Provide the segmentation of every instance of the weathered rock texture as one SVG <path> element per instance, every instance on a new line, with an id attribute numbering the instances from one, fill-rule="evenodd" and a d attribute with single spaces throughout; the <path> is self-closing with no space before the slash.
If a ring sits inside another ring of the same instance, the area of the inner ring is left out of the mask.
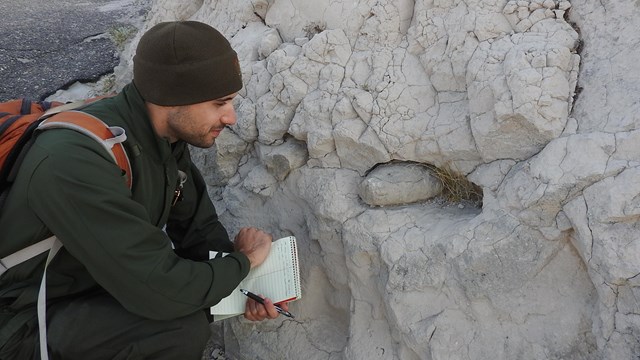
<path id="1" fill-rule="evenodd" d="M 640 353 L 640 103 L 640 20 L 640 6 L 635 1 L 497 0 L 194 0 L 184 1 L 158 0 L 153 7 L 147 27 L 164 20 L 190 19 L 208 22 L 228 36 L 240 55 L 245 85 L 237 102 L 239 122 L 221 135 L 214 150 L 194 150 L 225 224 L 233 231 L 250 224 L 263 227 L 278 237 L 293 234 L 299 239 L 304 297 L 290 306 L 296 320 L 283 319 L 256 324 L 238 318 L 225 323 L 226 352 L 232 358 L 259 359 L 635 359 Z M 441 190 L 421 167 L 453 169 L 484 189 L 482 208 L 429 199 Z M 126 61 L 119 72 L 122 83 L 131 77 Z"/>

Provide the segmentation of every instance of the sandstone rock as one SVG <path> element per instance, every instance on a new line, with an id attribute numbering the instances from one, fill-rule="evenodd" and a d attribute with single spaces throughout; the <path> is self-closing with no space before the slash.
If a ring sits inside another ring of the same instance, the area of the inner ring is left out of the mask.
<path id="1" fill-rule="evenodd" d="M 283 181 L 291 171 L 301 167 L 306 163 L 308 157 L 307 156 L 305 144 L 292 139 L 288 139 L 283 144 L 276 146 L 267 146 L 258 144 L 258 154 L 261 161 L 266 167 L 270 174 L 279 181 Z"/>
<path id="2" fill-rule="evenodd" d="M 278 181 L 274 176 L 270 174 L 268 170 L 262 166 L 257 166 L 251 171 L 247 175 L 243 183 L 243 187 L 252 192 L 262 196 L 267 197 L 271 196 L 275 192 Z"/>
<path id="3" fill-rule="evenodd" d="M 379 166 L 372 170 L 361 183 L 359 189 L 360 196 L 365 203 L 372 206 L 384 206 L 408 204 L 427 200 L 439 195 L 442 191 L 443 185 L 432 170 L 420 165 L 408 163 L 408 164 L 397 163 Z"/>

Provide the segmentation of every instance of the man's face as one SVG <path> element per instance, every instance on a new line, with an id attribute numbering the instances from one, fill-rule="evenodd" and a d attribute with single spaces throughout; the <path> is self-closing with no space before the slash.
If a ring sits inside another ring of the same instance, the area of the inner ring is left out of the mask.
<path id="1" fill-rule="evenodd" d="M 215 139 L 226 126 L 235 124 L 236 120 L 236 114 L 233 104 L 233 100 L 238 93 L 234 93 L 219 99 L 195 104 L 176 107 L 169 112 L 167 120 L 167 129 L 170 141 L 182 140 L 194 146 L 202 148 L 208 148 L 214 145 Z"/>

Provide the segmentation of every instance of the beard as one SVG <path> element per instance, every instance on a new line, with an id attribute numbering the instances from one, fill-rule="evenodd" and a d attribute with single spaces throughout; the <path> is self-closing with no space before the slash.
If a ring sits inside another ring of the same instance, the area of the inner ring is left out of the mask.
<path id="1" fill-rule="evenodd" d="M 193 146 L 201 148 L 209 148 L 213 146 L 215 142 L 215 137 L 212 132 L 217 128 L 213 127 L 198 126 L 199 123 L 189 108 L 185 106 L 181 106 L 168 114 L 167 122 L 171 133 L 174 138 L 184 141 Z"/>

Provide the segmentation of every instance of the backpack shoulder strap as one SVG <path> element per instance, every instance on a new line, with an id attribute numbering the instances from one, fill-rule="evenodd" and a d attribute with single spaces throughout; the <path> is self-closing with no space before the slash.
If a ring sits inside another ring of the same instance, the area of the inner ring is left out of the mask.
<path id="1" fill-rule="evenodd" d="M 47 118 L 47 114 L 43 115 L 43 119 L 37 126 L 37 130 L 42 130 L 58 128 L 71 129 L 90 137 L 103 146 L 126 175 L 127 184 L 131 189 L 132 183 L 132 175 L 131 166 L 126 152 L 122 143 L 126 140 L 125 130 L 120 127 L 111 127 L 92 115 L 78 111 L 66 111 Z M 8 269 L 16 265 L 34 257 L 50 249 L 55 238 L 48 238 L 25 248 L 4 258 L 0 259 L 0 276 Z M 6 195 L 7 191 L 3 191 L 1 199 Z"/>
<path id="2" fill-rule="evenodd" d="M 133 179 L 130 162 L 125 150 L 123 144 L 127 137 L 124 129 L 116 126 L 109 126 L 96 117 L 92 115 L 75 110 L 60 112 L 43 120 L 38 126 L 37 130 L 43 130 L 57 128 L 62 128 L 74 130 L 86 135 L 95 140 L 105 148 L 119 167 L 123 170 L 128 187 L 131 188 Z"/>
<path id="3" fill-rule="evenodd" d="M 1 259 L 0 260 L 0 275 L 2 275 L 5 271 L 14 266 L 32 258 L 51 249 L 56 239 L 54 236 L 53 236 L 39 242 L 18 251 Z"/>

